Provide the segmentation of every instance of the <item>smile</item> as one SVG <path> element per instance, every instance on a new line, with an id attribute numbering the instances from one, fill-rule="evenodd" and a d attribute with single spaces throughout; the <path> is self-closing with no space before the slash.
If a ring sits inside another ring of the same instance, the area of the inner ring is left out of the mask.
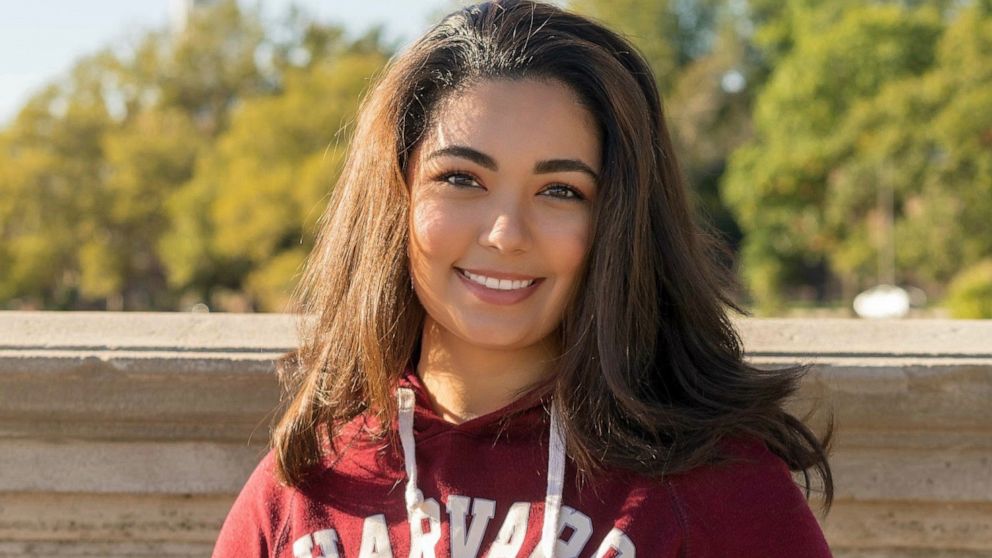
<path id="1" fill-rule="evenodd" d="M 505 291 L 517 290 L 529 287 L 535 283 L 537 279 L 520 280 L 502 279 L 474 273 L 459 268 L 458 271 L 462 276 L 475 283 L 490 289 Z"/>

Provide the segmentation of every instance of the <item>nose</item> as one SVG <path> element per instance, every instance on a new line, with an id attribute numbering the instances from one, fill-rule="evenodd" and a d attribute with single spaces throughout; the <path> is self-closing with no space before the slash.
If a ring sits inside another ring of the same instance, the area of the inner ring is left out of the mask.
<path id="1" fill-rule="evenodd" d="M 495 209 L 488 220 L 489 226 L 484 227 L 480 234 L 479 241 L 480 245 L 506 254 L 527 252 L 530 248 L 532 239 L 526 209 L 517 202 L 508 202 L 501 205 Z"/>

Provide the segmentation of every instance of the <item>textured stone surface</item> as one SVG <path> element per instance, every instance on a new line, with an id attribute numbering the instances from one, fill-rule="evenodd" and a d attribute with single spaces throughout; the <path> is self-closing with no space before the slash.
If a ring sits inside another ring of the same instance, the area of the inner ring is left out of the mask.
<path id="1" fill-rule="evenodd" d="M 233 499 L 230 494 L 216 495 L 163 494 L 151 498 L 146 494 L 111 494 L 24 492 L 10 493 L 0 492 L 0 540 L 48 542 L 72 541 L 87 542 L 137 541 L 212 544 Z"/>
<path id="2" fill-rule="evenodd" d="M 292 348 L 296 341 L 293 316 L 279 314 L 167 313 L 123 312 L 5 312 L 0 313 L 0 350 L 76 352 L 129 351 L 147 352 L 157 350 L 172 352 L 222 351 L 279 353 Z"/>
<path id="3" fill-rule="evenodd" d="M 294 319 L 283 315 L 168 314 L 164 313 L 52 313 L 0 312 L 0 436 L 12 437 L 132 439 L 219 440 L 244 443 L 254 435 L 264 445 L 269 417 L 278 401 L 279 391 L 273 370 L 275 360 L 295 345 Z"/>
<path id="4" fill-rule="evenodd" d="M 786 355 L 805 359 L 809 357 L 826 358 L 849 356 L 907 357 L 978 358 L 988 361 L 992 356 L 992 320 L 912 320 L 802 319 L 745 319 L 737 321 L 742 339 L 750 354 L 754 356 Z"/>
<path id="5" fill-rule="evenodd" d="M 992 522 L 992 502 L 969 504 L 907 501 L 895 506 L 892 500 L 853 501 L 839 500 L 823 525 L 833 548 L 854 547 L 938 548 L 979 551 L 992 555 Z"/>
<path id="6" fill-rule="evenodd" d="M 210 557 L 213 543 L 186 543 L 167 541 L 74 541 L 0 541 L 0 558 L 36 558 L 56 556 L 61 557 L 116 558 L 175 558 Z"/>
<path id="7" fill-rule="evenodd" d="M 263 452 L 279 396 L 273 363 L 295 345 L 294 318 L 282 315 L 0 312 L 0 558 L 32 556 L 207 556 L 230 503 Z M 992 322 L 970 321 L 746 320 L 737 321 L 750 361 L 761 367 L 813 365 L 789 408 L 799 416 L 816 407 L 808 422 L 820 430 L 832 411 L 837 429 L 832 460 L 837 490 L 833 511 L 821 521 L 836 556 L 845 558 L 992 557 Z"/>
<path id="8" fill-rule="evenodd" d="M 167 442 L 151 440 L 118 442 L 75 440 L 0 439 L 0 453 L 3 457 L 3 471 L 0 475 L 0 491 L 17 492 L 161 494 L 230 494 L 238 491 L 264 453 L 264 447 L 251 448 L 240 445 L 203 442 Z"/>

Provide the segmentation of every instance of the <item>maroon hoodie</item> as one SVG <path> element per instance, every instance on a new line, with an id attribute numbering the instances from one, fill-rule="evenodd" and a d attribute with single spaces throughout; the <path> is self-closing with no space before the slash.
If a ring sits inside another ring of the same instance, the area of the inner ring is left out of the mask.
<path id="1" fill-rule="evenodd" d="M 736 459 L 734 464 L 699 468 L 657 480 L 620 472 L 602 475 L 577 486 L 574 467 L 565 457 L 558 428 L 541 402 L 524 398 L 499 411 L 457 425 L 446 422 L 435 413 L 417 376 L 408 372 L 397 391 L 401 414 L 394 424 L 402 447 L 391 447 L 386 439 L 370 437 L 364 417 L 351 422 L 338 436 L 340 453 L 323 461 L 304 486 L 290 489 L 277 483 L 272 452 L 263 459 L 240 494 L 224 524 L 213 554 L 214 558 L 423 557 L 551 558 L 774 557 L 830 557 L 830 552 L 814 516 L 783 461 L 757 441 L 733 441 L 724 446 Z"/>

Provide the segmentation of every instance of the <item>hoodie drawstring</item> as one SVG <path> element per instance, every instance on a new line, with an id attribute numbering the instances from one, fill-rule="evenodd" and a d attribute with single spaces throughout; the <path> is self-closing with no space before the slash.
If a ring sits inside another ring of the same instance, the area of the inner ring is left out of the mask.
<path id="1" fill-rule="evenodd" d="M 548 475 L 541 540 L 531 558 L 553 558 L 558 536 L 565 466 L 565 447 L 558 422 L 555 404 L 552 400 L 549 442 Z M 422 514 L 420 509 L 424 496 L 417 486 L 417 472 L 415 442 L 413 429 L 415 398 L 413 390 L 406 388 L 398 388 L 397 393 L 399 416 L 399 433 L 403 451 L 407 481 L 405 489 L 405 498 L 408 520 L 411 527 L 411 552 L 419 546 L 413 538 L 420 536 L 419 530 L 414 529 L 414 521 L 418 521 Z"/>
<path id="2" fill-rule="evenodd" d="M 414 435 L 413 434 L 413 425 L 415 402 L 415 395 L 413 391 L 407 388 L 398 388 L 399 431 L 404 457 L 405 472 L 408 478 L 405 489 L 405 501 L 409 518 L 423 499 L 422 494 L 417 486 L 417 472 Z"/>
<path id="3" fill-rule="evenodd" d="M 552 399 L 551 412 L 551 420 L 549 438 L 548 476 L 541 540 L 537 548 L 538 552 L 534 558 L 554 558 L 556 544 L 558 539 L 560 511 L 561 511 L 565 464 L 565 446 L 558 422 L 557 412 L 555 401 Z"/>

